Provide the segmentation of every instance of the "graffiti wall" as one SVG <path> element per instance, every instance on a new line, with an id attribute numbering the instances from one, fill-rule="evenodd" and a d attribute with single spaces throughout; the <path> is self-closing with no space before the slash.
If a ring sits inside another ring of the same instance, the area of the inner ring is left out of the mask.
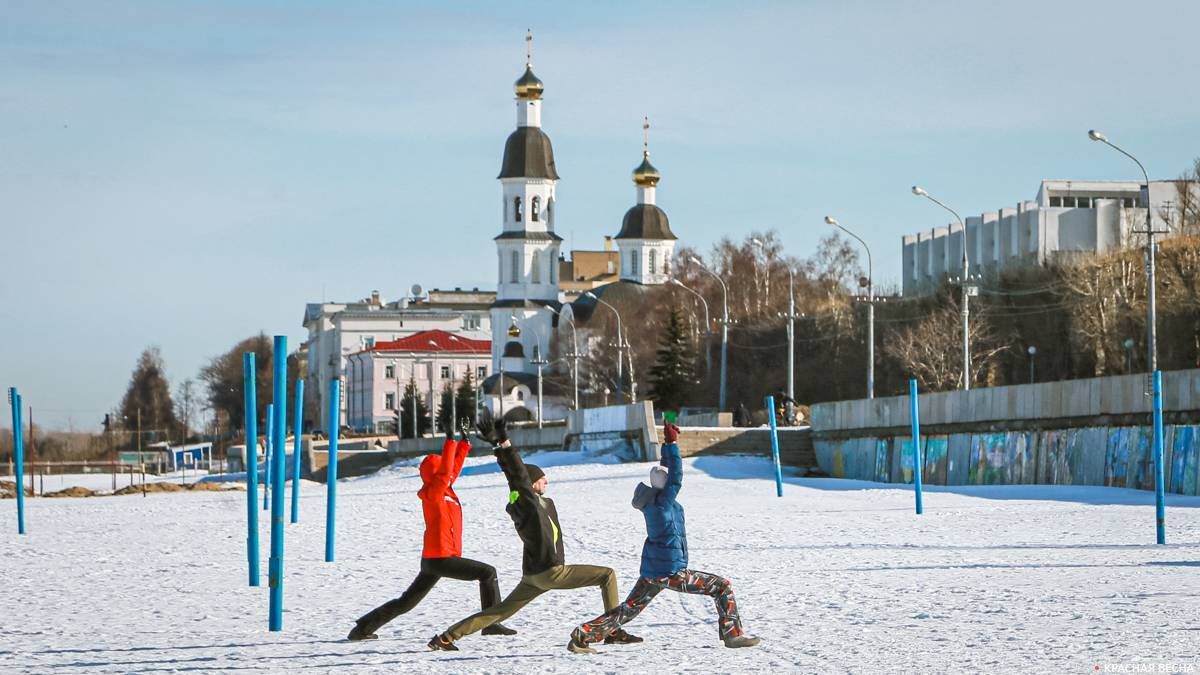
<path id="1" fill-rule="evenodd" d="M 1086 427 L 1066 429 L 921 436 L 923 480 L 928 484 L 955 485 L 1054 484 L 1073 485 L 1099 485 L 1154 490 L 1151 430 L 1147 427 Z M 915 457 L 911 436 L 833 440 L 816 439 L 814 443 L 819 466 L 832 476 L 881 482 L 912 483 Z M 1188 495 L 1200 495 L 1200 426 L 1170 425 L 1164 426 L 1164 466 L 1167 492 Z"/>

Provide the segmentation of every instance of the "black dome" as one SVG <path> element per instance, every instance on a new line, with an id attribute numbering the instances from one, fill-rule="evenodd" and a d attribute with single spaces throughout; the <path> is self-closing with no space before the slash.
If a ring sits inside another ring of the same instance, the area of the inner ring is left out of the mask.
<path id="1" fill-rule="evenodd" d="M 638 204 L 627 211 L 623 219 L 621 231 L 617 234 L 616 239 L 655 239 L 674 240 L 678 238 L 671 232 L 667 216 L 663 210 L 653 204 Z"/>
<path id="2" fill-rule="evenodd" d="M 551 142 L 548 136 L 538 127 L 519 127 L 506 139 L 501 170 L 498 178 L 528 177 L 533 178 L 559 179 L 556 169 Z"/>

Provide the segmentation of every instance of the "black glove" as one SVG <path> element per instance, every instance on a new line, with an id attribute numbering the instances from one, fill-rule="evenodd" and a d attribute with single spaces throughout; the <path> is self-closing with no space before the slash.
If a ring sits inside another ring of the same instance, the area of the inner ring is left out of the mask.
<path id="1" fill-rule="evenodd" d="M 489 409 L 484 408 L 481 412 L 476 423 L 477 431 L 477 435 L 484 440 L 493 445 L 500 445 L 508 439 L 506 432 L 506 427 L 504 419 L 495 419 Z"/>
<path id="2" fill-rule="evenodd" d="M 463 442 L 469 442 L 469 437 L 472 426 L 470 418 L 464 418 L 459 421 L 461 422 L 459 430 L 459 440 Z"/>

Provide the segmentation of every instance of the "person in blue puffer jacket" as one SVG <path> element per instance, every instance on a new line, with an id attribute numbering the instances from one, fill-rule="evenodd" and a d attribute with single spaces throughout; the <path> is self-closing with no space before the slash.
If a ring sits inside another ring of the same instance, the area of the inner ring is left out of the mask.
<path id="1" fill-rule="evenodd" d="M 633 506 L 642 511 L 648 533 L 642 549 L 640 577 L 624 602 L 594 619 L 581 625 L 572 632 L 568 650 L 577 653 L 596 653 L 590 646 L 615 633 L 640 613 L 661 590 L 668 589 L 683 593 L 707 595 L 714 598 L 718 615 L 719 636 L 727 648 L 752 647 L 759 643 L 760 639 L 744 633 L 730 581 L 720 576 L 688 568 L 688 553 L 684 509 L 676 500 L 682 485 L 683 465 L 677 442 L 679 428 L 666 422 L 659 466 L 652 467 L 650 486 L 640 482 L 634 491 Z"/>

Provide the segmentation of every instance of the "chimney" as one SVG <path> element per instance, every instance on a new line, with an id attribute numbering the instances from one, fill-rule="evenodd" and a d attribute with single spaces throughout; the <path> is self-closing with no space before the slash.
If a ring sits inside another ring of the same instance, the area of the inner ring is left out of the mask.
<path id="1" fill-rule="evenodd" d="M 605 235 L 604 240 L 604 251 L 613 251 L 613 240 L 612 236 Z"/>
<path id="2" fill-rule="evenodd" d="M 372 290 L 370 298 L 370 304 L 376 306 L 380 306 L 382 303 L 382 301 L 379 290 Z"/>

